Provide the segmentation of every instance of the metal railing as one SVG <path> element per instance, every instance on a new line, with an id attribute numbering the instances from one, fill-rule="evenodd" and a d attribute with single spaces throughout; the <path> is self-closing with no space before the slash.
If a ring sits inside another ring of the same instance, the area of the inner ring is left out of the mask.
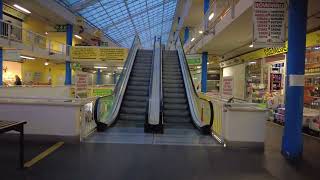
<path id="1" fill-rule="evenodd" d="M 188 52 L 205 36 L 209 34 L 215 33 L 215 27 L 240 0 L 224 0 L 226 1 L 213 0 L 210 5 L 208 11 L 207 11 L 199 25 L 198 25 L 193 29 L 191 34 L 192 36 L 185 42 L 184 47 L 185 51 Z"/>
<path id="2" fill-rule="evenodd" d="M 48 52 L 48 55 L 60 54 L 61 55 L 66 55 L 68 46 L 64 43 L 59 42 L 51 39 L 43 35 L 34 32 L 24 28 L 2 20 L 0 20 L 0 38 L 7 40 L 8 44 L 8 46 L 10 46 L 14 43 L 20 43 L 27 46 L 31 47 L 31 49 L 33 52 L 36 48 L 44 50 Z"/>

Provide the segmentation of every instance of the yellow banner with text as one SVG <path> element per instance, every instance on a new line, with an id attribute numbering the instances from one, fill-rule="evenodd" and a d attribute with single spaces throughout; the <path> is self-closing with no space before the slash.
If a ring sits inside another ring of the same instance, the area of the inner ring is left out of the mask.
<path id="1" fill-rule="evenodd" d="M 99 61 L 104 60 L 102 61 L 113 60 L 125 60 L 127 56 L 128 52 L 128 49 L 124 48 L 103 47 L 92 46 L 76 46 L 71 48 L 71 57 L 72 61 Z"/>

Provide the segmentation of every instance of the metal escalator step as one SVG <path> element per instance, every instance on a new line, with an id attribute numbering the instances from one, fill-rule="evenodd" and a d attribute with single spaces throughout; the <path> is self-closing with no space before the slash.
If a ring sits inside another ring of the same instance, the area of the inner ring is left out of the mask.
<path id="1" fill-rule="evenodd" d="M 145 116 L 146 118 L 145 114 L 134 114 L 120 113 L 119 118 L 119 119 L 123 120 L 132 121 L 145 121 Z"/>
<path id="2" fill-rule="evenodd" d="M 150 81 L 149 77 L 139 77 L 134 76 L 130 77 L 129 81 L 138 81 L 149 82 Z"/>
<path id="3" fill-rule="evenodd" d="M 149 85 L 149 81 L 129 81 L 128 85 L 135 85 L 140 86 L 138 85 L 144 86 L 148 86 Z"/>
<path id="4" fill-rule="evenodd" d="M 190 116 L 182 117 L 168 116 L 164 116 L 164 120 L 165 124 L 168 123 L 190 123 L 191 121 L 191 120 Z"/>
<path id="5" fill-rule="evenodd" d="M 140 70 L 150 70 L 151 68 L 151 66 L 150 66 L 144 65 L 146 66 L 133 66 L 133 69 Z"/>
<path id="6" fill-rule="evenodd" d="M 162 95 L 166 98 L 186 98 L 185 94 L 183 93 L 173 93 L 169 92 L 168 94 L 168 92 L 164 92 L 164 95 Z"/>
<path id="7" fill-rule="evenodd" d="M 184 79 L 180 76 L 171 76 L 165 75 L 163 74 L 162 78 L 165 79 L 173 79 L 178 80 L 182 80 Z"/>
<path id="8" fill-rule="evenodd" d="M 170 116 L 179 117 L 185 117 L 190 115 L 189 111 L 187 110 L 164 110 L 164 117 Z"/>
<path id="9" fill-rule="evenodd" d="M 143 77 L 141 78 L 146 77 L 150 77 L 150 74 L 152 73 L 134 73 L 130 75 L 132 76 L 130 77 Z"/>
<path id="10" fill-rule="evenodd" d="M 146 108 L 137 107 L 133 106 L 134 107 L 121 107 L 120 112 L 120 113 L 131 114 L 136 114 L 140 115 L 141 114 L 145 114 L 146 112 Z"/>
<path id="11" fill-rule="evenodd" d="M 151 67 L 152 63 L 150 60 L 150 62 L 148 61 L 141 62 L 137 61 L 134 63 L 134 67 L 141 67 L 146 66 L 147 67 Z"/>
<path id="12" fill-rule="evenodd" d="M 133 90 L 141 90 L 146 91 L 150 88 L 148 86 L 144 86 L 138 85 L 140 86 L 134 85 L 128 85 L 127 87 L 128 91 Z"/>
<path id="13" fill-rule="evenodd" d="M 174 72 L 170 72 L 166 71 L 168 72 L 164 71 L 163 70 L 163 75 L 168 76 L 177 76 L 182 77 L 182 73 L 180 71 Z"/>
<path id="14" fill-rule="evenodd" d="M 180 104 L 186 104 L 187 103 L 187 99 L 183 98 L 168 98 L 164 97 L 163 102 L 165 103 Z"/>
<path id="15" fill-rule="evenodd" d="M 184 84 L 183 83 L 177 84 L 170 84 L 167 83 L 163 84 L 163 87 L 166 88 L 180 88 L 178 87 L 183 88 L 184 86 Z"/>
<path id="16" fill-rule="evenodd" d="M 146 108 L 147 104 L 147 103 L 143 101 L 144 102 L 139 101 L 125 100 L 122 102 L 122 107 L 137 107 Z"/>
<path id="17" fill-rule="evenodd" d="M 126 90 L 126 95 L 141 96 L 147 96 L 148 95 L 148 91 L 146 90 L 141 90 L 143 91 L 139 90 L 128 90 L 127 92 Z"/>
<path id="18" fill-rule="evenodd" d="M 182 104 L 168 103 L 164 103 L 164 109 L 167 110 L 187 110 L 188 106 L 187 104 Z"/>
<path id="19" fill-rule="evenodd" d="M 163 78 L 163 83 L 174 84 L 183 84 L 183 80 L 175 79 L 169 79 Z"/>
<path id="20" fill-rule="evenodd" d="M 125 95 L 124 100 L 129 101 L 145 102 L 148 100 L 148 97 L 144 96 L 140 96 L 130 95 Z"/>
<path id="21" fill-rule="evenodd" d="M 185 92 L 184 88 L 163 88 L 164 93 L 185 93 Z"/>

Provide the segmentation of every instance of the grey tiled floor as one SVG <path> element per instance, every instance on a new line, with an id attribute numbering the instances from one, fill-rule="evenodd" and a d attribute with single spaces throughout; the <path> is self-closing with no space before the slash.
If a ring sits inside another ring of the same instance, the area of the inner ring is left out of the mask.
<path id="1" fill-rule="evenodd" d="M 84 142 L 91 143 L 103 143 L 138 144 L 150 144 L 173 145 L 182 145 L 205 146 L 219 146 L 212 136 L 206 136 L 199 133 L 197 129 L 191 128 L 171 128 L 165 129 L 164 134 L 156 134 L 144 133 L 144 129 L 141 127 L 113 127 L 108 129 L 104 132 L 97 132 L 88 137 Z"/>

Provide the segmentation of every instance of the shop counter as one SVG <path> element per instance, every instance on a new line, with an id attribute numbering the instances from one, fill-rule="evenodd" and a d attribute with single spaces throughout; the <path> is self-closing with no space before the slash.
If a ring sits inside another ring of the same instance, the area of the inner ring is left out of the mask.
<path id="1" fill-rule="evenodd" d="M 224 140 L 228 146 L 254 147 L 263 147 L 265 138 L 265 124 L 268 117 L 267 110 L 265 109 L 253 106 L 248 106 L 245 104 L 226 104 L 224 109 L 225 115 L 223 123 L 224 128 Z"/>
<path id="2" fill-rule="evenodd" d="M 55 137 L 61 137 L 70 140 L 75 141 L 79 141 L 84 127 L 83 123 L 92 122 L 92 117 L 86 117 L 88 116 L 92 116 L 92 108 L 95 101 L 93 98 L 89 99 L 45 99 L 37 98 L 39 99 L 29 98 L 0 98 L 0 110 L 1 120 L 20 121 L 26 121 L 27 123 L 25 127 L 25 134 L 30 135 L 43 135 Z"/>

